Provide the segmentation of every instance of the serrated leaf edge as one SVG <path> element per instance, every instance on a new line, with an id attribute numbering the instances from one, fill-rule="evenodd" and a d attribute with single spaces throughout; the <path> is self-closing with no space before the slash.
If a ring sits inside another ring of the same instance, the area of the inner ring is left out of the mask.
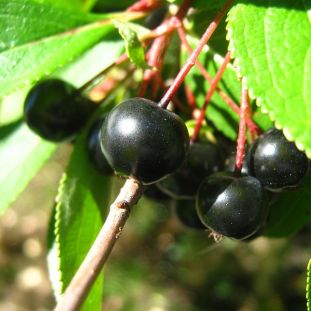
<path id="1" fill-rule="evenodd" d="M 0 55 L 10 52 L 13 50 L 23 49 L 29 47 L 48 41 L 58 38 L 65 37 L 71 34 L 74 35 L 81 32 L 86 31 L 93 29 L 99 29 L 102 27 L 112 24 L 112 20 L 117 17 L 122 19 L 122 21 L 127 21 L 139 18 L 143 15 L 140 13 L 128 13 L 124 14 L 120 13 L 115 14 L 111 14 L 111 17 L 109 18 L 91 23 L 71 29 L 65 31 L 57 34 L 42 38 L 38 40 L 26 43 L 13 48 L 3 52 Z M 24 88 L 28 87 L 32 84 L 48 76 L 52 73 L 61 68 L 80 56 L 83 52 L 79 53 L 74 57 L 70 57 L 58 64 L 58 66 L 54 69 L 45 71 L 43 75 L 39 77 L 32 79 L 27 79 L 20 83 L 16 83 L 16 88 L 12 89 L 7 93 L 5 92 L 0 96 L 0 100 L 5 97 L 11 94 Z M 96 42 L 90 45 L 91 48 Z"/>
<path id="2" fill-rule="evenodd" d="M 307 157 L 311 159 L 311 149 L 307 150 L 299 140 L 295 140 L 289 128 L 283 126 L 276 120 L 275 115 L 272 111 L 268 111 L 264 103 L 264 100 L 259 96 L 256 97 L 254 93 L 255 93 L 254 89 L 250 87 L 246 76 L 243 75 L 240 64 L 240 58 L 236 54 L 236 50 L 232 38 L 232 30 L 229 26 L 229 19 L 231 24 L 235 18 L 230 15 L 232 8 L 228 13 L 226 20 L 226 27 L 227 33 L 226 38 L 229 43 L 228 45 L 228 49 L 230 52 L 234 67 L 235 67 L 238 78 L 242 79 L 243 83 L 247 88 L 249 92 L 249 97 L 254 100 L 256 104 L 260 109 L 263 114 L 267 114 L 269 118 L 274 124 L 277 129 L 281 130 L 288 141 L 294 142 L 298 149 L 306 153 Z"/>
<path id="3" fill-rule="evenodd" d="M 52 284 L 55 296 L 58 302 L 64 289 L 64 283 L 62 279 L 61 262 L 60 238 L 60 232 L 59 228 L 61 221 L 62 212 L 61 207 L 61 198 L 63 194 L 67 179 L 67 174 L 65 173 L 64 172 L 60 180 L 58 190 L 55 199 L 56 206 L 55 207 L 55 224 L 54 231 L 55 237 L 56 253 L 58 260 L 58 266 L 56 270 L 58 272 L 58 276 L 59 288 L 56 288 L 55 284 Z"/>
<path id="4" fill-rule="evenodd" d="M 306 292 L 307 306 L 307 310 L 310 311 L 311 311 L 311 258 L 310 258 L 308 263 L 307 270 L 307 277 Z"/>

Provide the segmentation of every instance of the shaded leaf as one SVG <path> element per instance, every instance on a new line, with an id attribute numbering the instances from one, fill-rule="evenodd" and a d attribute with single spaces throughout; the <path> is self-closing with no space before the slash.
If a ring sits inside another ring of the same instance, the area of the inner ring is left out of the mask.
<path id="1" fill-rule="evenodd" d="M 308 264 L 307 271 L 307 283 L 306 290 L 307 306 L 307 310 L 310 311 L 311 309 L 311 259 L 310 259 Z"/>
<path id="2" fill-rule="evenodd" d="M 1 165 L 0 170 L 0 214 L 4 212 L 9 206 L 25 188 L 29 182 L 35 175 L 43 165 L 52 155 L 57 147 L 57 145 L 44 141 L 38 136 L 33 133 L 23 124 L 16 129 L 11 135 L 7 136 L 0 140 L 0 161 Z"/>
<path id="3" fill-rule="evenodd" d="M 267 229 L 264 234 L 271 237 L 286 237 L 294 234 L 300 230 L 303 226 L 311 221 L 311 207 L 310 203 L 311 197 L 311 175 L 309 174 L 302 187 L 294 191 L 289 191 L 278 194 L 276 194 L 276 198 L 272 199 L 274 201 L 270 207 L 270 214 L 268 220 Z"/>

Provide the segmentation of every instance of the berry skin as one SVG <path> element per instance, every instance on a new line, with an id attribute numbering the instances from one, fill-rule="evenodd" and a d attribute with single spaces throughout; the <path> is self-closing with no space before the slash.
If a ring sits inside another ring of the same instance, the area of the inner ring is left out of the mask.
<path id="1" fill-rule="evenodd" d="M 196 206 L 197 212 L 201 220 L 208 228 L 217 233 L 225 236 L 237 239 L 246 239 L 258 231 L 266 220 L 268 213 L 268 205 L 265 191 L 259 180 L 253 177 L 244 175 L 236 176 L 232 173 L 216 173 L 206 178 L 200 186 L 196 199 Z"/>
<path id="2" fill-rule="evenodd" d="M 196 212 L 195 204 L 195 200 L 176 200 L 175 203 L 175 212 L 177 217 L 182 224 L 186 227 L 191 229 L 202 230 L 206 230 L 206 227 L 203 225 Z"/>
<path id="3" fill-rule="evenodd" d="M 301 184 L 309 169 L 309 161 L 304 152 L 299 151 L 293 142 L 288 142 L 281 131 L 276 129 L 271 129 L 256 140 L 251 148 L 248 160 L 248 164 L 251 175 L 259 179 L 264 186 L 271 191 L 280 191 L 289 188 L 293 188 Z"/>
<path id="4" fill-rule="evenodd" d="M 175 199 L 194 199 L 199 186 L 203 179 L 209 175 L 218 171 L 222 168 L 222 159 L 219 151 L 216 145 L 210 142 L 193 142 L 190 146 L 188 154 L 185 162 L 180 169 L 178 169 L 175 173 L 160 181 L 157 185 L 163 192 Z"/>
<path id="5" fill-rule="evenodd" d="M 108 115 L 101 130 L 101 148 L 109 163 L 119 175 L 133 176 L 144 184 L 150 184 L 156 182 L 169 174 L 174 172 L 184 161 L 189 145 L 189 136 L 185 124 L 177 115 L 158 106 L 155 102 L 141 98 L 133 98 L 125 101 L 114 108 Z"/>
<path id="6" fill-rule="evenodd" d="M 29 92 L 25 100 L 24 107 L 24 118 L 29 127 L 40 136 L 45 139 L 56 142 L 65 140 L 71 137 L 84 126 L 89 117 L 95 110 L 97 106 L 87 99 L 78 94 L 76 89 L 70 84 L 64 81 L 56 79 L 50 79 L 48 80 L 44 80 L 35 85 Z"/>
<path id="7" fill-rule="evenodd" d="M 112 169 L 109 165 L 101 149 L 100 142 L 100 131 L 102 124 L 104 120 L 104 117 L 96 120 L 91 127 L 88 134 L 88 151 L 91 161 L 98 172 L 103 175 L 109 175 L 113 173 Z"/>

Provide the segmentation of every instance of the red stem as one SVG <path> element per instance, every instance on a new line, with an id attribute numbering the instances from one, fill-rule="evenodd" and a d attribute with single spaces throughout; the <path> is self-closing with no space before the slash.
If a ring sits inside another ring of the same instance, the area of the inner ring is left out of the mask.
<path id="1" fill-rule="evenodd" d="M 143 81 L 139 93 L 139 97 L 143 97 L 147 89 L 149 82 L 154 79 L 161 69 L 161 62 L 164 56 L 164 55 L 170 36 L 164 35 L 162 35 L 154 40 L 146 56 L 148 60 L 148 65 L 154 68 L 152 69 L 147 69 L 144 73 Z"/>
<path id="2" fill-rule="evenodd" d="M 207 93 L 203 107 L 201 109 L 200 114 L 197 120 L 193 135 L 192 134 L 191 141 L 193 142 L 196 140 L 199 134 L 202 123 L 205 117 L 207 107 L 222 76 L 227 66 L 227 65 L 230 61 L 230 52 L 227 52 L 227 53 L 224 59 L 223 63 L 217 72 L 214 78 L 211 82 L 211 84 L 208 93 Z"/>
<path id="3" fill-rule="evenodd" d="M 157 8 L 161 6 L 161 1 L 159 0 L 140 0 L 138 1 L 129 7 L 128 6 L 127 11 L 134 12 L 148 12 Z"/>
<path id="4" fill-rule="evenodd" d="M 176 107 L 182 112 L 188 115 L 189 115 L 189 111 L 186 108 L 178 98 L 176 95 L 175 93 L 171 100 L 175 107 Z M 161 76 L 159 76 L 158 79 L 159 84 L 161 88 L 165 91 L 168 89 L 165 84 Z"/>
<path id="5" fill-rule="evenodd" d="M 241 101 L 240 116 L 239 130 L 238 134 L 237 145 L 236 158 L 235 171 L 236 173 L 240 173 L 242 168 L 244 155 L 245 154 L 246 132 L 246 118 L 248 113 L 249 105 L 250 107 L 249 101 L 248 92 L 246 88 L 244 86 L 242 81 Z"/>
<path id="6" fill-rule="evenodd" d="M 194 95 L 191 89 L 188 85 L 185 85 L 185 91 L 187 99 L 187 102 L 190 108 L 193 110 L 196 108 L 196 100 Z"/>
<path id="7" fill-rule="evenodd" d="M 200 40 L 197 46 L 190 56 L 187 61 L 181 69 L 170 87 L 159 102 L 159 107 L 166 108 L 169 102 L 180 86 L 183 81 L 190 70 L 194 65 L 198 57 L 205 45 L 208 41 L 213 33 L 216 29 L 226 12 L 231 5 L 233 0 L 228 0 L 220 11 L 215 18 L 208 27 L 203 35 Z"/>
<path id="8" fill-rule="evenodd" d="M 221 97 L 224 101 L 233 111 L 239 115 L 240 115 L 240 110 L 239 106 L 235 103 L 233 99 L 217 86 L 216 91 Z M 182 43 L 185 47 L 188 53 L 191 54 L 193 50 L 192 49 L 186 37 L 186 34 L 182 24 L 180 22 L 179 25 L 177 29 L 178 33 L 179 36 Z M 250 131 L 252 138 L 256 135 L 260 134 L 260 131 L 256 124 L 252 121 L 251 117 L 251 113 L 249 116 L 247 116 L 246 122 Z M 208 73 L 202 64 L 197 59 L 196 64 L 196 65 L 198 69 L 206 80 L 210 83 L 212 82 L 212 78 Z"/>

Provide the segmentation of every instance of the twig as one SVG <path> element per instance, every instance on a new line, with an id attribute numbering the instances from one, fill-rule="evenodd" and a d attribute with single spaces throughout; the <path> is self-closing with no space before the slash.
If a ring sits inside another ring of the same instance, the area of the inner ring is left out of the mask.
<path id="1" fill-rule="evenodd" d="M 116 199 L 110 207 L 110 211 L 106 220 L 94 243 L 64 293 L 61 299 L 57 305 L 54 311 L 71 311 L 78 310 L 85 299 L 92 285 L 96 279 L 104 264 L 108 258 L 113 247 L 120 235 L 132 208 L 135 205 L 142 194 L 143 187 L 137 180 L 129 178 L 125 183 Z"/>
<path id="2" fill-rule="evenodd" d="M 198 57 L 200 53 L 216 29 L 220 22 L 223 17 L 231 5 L 233 0 L 228 0 L 208 27 L 203 35 L 200 40 L 197 46 L 190 56 L 187 61 L 181 69 L 172 84 L 168 90 L 164 95 L 159 103 L 160 107 L 166 108 L 172 97 L 180 86 L 183 81 L 190 70 L 195 64 Z"/>

